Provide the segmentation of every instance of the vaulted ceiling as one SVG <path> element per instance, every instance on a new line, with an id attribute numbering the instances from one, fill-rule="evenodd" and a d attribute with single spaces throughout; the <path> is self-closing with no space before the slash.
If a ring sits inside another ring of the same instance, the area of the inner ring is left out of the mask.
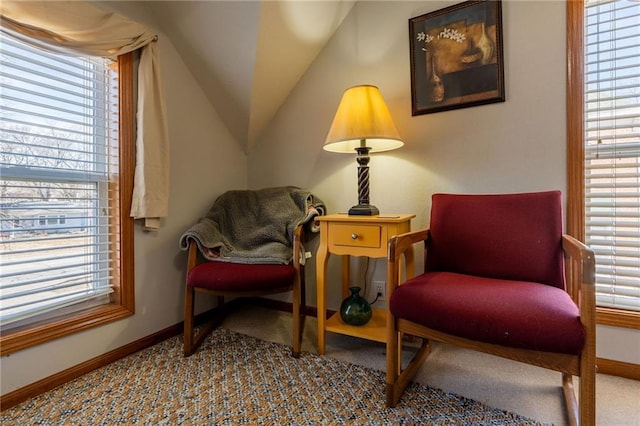
<path id="1" fill-rule="evenodd" d="M 148 13 L 154 17 L 160 28 L 171 40 L 212 104 L 217 110 L 231 133 L 247 153 L 256 144 L 265 128 L 303 75 L 354 5 L 356 0 L 331 0 L 241 1 L 161 1 L 145 2 Z"/>

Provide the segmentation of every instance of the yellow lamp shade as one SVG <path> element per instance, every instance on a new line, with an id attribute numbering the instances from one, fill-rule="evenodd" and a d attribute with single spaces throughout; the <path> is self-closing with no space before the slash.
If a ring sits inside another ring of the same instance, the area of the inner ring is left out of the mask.
<path id="1" fill-rule="evenodd" d="M 377 152 L 386 151 L 398 148 L 404 145 L 393 122 L 390 113 L 378 88 L 371 85 L 362 85 L 349 88 L 344 93 L 323 147 L 325 151 L 348 153 L 354 153 L 356 148 L 366 146 L 370 148 L 370 152 Z"/>

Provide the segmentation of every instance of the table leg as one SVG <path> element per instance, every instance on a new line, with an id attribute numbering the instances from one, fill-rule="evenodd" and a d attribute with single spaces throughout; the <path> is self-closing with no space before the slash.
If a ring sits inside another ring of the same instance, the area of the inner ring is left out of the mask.
<path id="1" fill-rule="evenodd" d="M 321 242 L 317 252 L 316 276 L 317 296 L 317 312 L 318 334 L 318 343 L 317 352 L 320 356 L 325 354 L 325 333 L 326 311 L 326 277 L 327 265 L 329 256 L 326 243 Z"/>

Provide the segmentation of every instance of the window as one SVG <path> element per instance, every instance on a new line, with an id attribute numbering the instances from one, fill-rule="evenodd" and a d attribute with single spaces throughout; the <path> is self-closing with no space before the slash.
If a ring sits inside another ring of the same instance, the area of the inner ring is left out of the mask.
<path id="1" fill-rule="evenodd" d="M 128 218 L 133 178 L 133 91 L 132 54 L 123 55 L 115 62 L 95 57 L 73 57 L 34 48 L 4 34 L 0 34 L 0 262 L 0 318 L 2 355 L 133 313 L 133 270 L 132 219 Z"/>
<path id="2" fill-rule="evenodd" d="M 625 0 L 604 1 L 600 0 L 588 0 L 584 2 L 567 2 L 569 35 L 568 126 L 569 210 L 568 229 L 592 247 L 596 255 L 596 294 L 598 309 L 597 318 L 599 323 L 640 328 L 640 24 L 640 2 Z"/>

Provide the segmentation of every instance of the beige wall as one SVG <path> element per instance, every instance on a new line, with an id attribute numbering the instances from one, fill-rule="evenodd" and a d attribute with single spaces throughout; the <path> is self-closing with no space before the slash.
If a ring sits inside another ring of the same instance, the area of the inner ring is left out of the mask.
<path id="1" fill-rule="evenodd" d="M 135 239 L 136 316 L 3 357 L 0 371 L 2 395 L 22 387 L 182 321 L 185 254 L 178 251 L 178 239 L 182 232 L 207 210 L 213 198 L 226 189 L 291 184 L 311 189 L 327 203 L 331 213 L 344 211 L 357 201 L 355 160 L 354 156 L 324 152 L 321 146 L 344 88 L 364 82 L 380 86 L 407 146 L 399 150 L 373 156 L 371 164 L 371 201 L 384 212 L 415 212 L 414 228 L 427 226 L 432 192 L 497 192 L 559 189 L 566 193 L 565 161 L 565 7 L 562 1 L 537 2 L 506 1 L 503 6 L 507 102 L 413 117 L 410 108 L 410 84 L 407 19 L 449 5 L 445 2 L 360 2 L 296 87 L 247 160 L 203 94 L 168 38 L 160 33 L 161 60 L 168 107 L 171 148 L 171 195 L 169 216 L 158 233 L 144 233 L 137 225 Z M 600 326 L 597 356 L 640 364 L 640 332 Z M 142 22 L 149 18 L 140 4 L 125 2 L 106 2 L 108 6 Z M 308 303 L 316 304 L 313 261 L 308 269 Z M 375 263 L 375 277 L 384 277 L 384 261 Z M 330 273 L 337 284 L 338 263 L 332 259 Z M 353 278 L 361 276 L 363 264 L 357 262 Z M 337 308 L 340 298 L 330 297 L 330 307 Z"/>

